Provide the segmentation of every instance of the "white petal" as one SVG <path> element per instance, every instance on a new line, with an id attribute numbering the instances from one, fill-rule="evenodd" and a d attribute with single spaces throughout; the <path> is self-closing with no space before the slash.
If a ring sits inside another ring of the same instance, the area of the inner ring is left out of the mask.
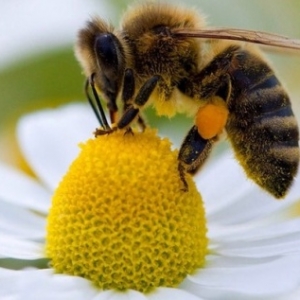
<path id="1" fill-rule="evenodd" d="M 236 257 L 224 256 L 209 254 L 206 258 L 206 263 L 205 268 L 215 268 L 219 269 L 228 268 L 236 268 L 262 264 L 270 262 L 274 260 L 274 257 L 260 257 L 258 258 L 254 257 L 248 258 L 250 257 Z"/>
<path id="2" fill-rule="evenodd" d="M 256 265 L 252 265 L 244 267 L 229 268 L 211 268 L 208 266 L 192 276 L 190 276 L 182 283 L 181 287 L 186 290 L 200 296 L 209 298 L 226 300 L 227 299 L 273 299 L 273 297 L 288 293 L 296 289 L 300 282 L 300 255 L 291 255 L 279 258 L 273 261 Z"/>
<path id="3" fill-rule="evenodd" d="M 15 237 L 19 237 L 25 239 L 42 239 L 45 235 L 45 225 L 46 219 L 29 210 L 23 208 L 0 200 L 0 232 Z"/>
<path id="4" fill-rule="evenodd" d="M 43 258 L 46 256 L 43 252 L 43 244 L 41 243 L 25 240 L 14 238 L 8 235 L 6 235 L 2 233 L 0 233 L 0 257 L 7 258 L 11 258 L 31 260 Z"/>
<path id="5" fill-rule="evenodd" d="M 1 180 L 0 199 L 16 204 L 20 206 L 44 213 L 47 213 L 50 203 L 50 193 L 44 188 L 36 181 L 24 173 L 21 172 L 3 164 L 4 163 L 0 163 L 0 176 Z"/>
<path id="6" fill-rule="evenodd" d="M 105 291 L 96 290 L 89 281 L 79 277 L 57 274 L 53 274 L 53 270 L 46 270 L 30 269 L 17 271 L 2 269 L 0 267 L 0 282 L 6 287 L 0 290 L 0 299 L 6 299 L 5 296 L 12 296 L 16 299 L 20 300 L 24 299 L 29 300 L 43 299 L 44 300 L 61 300 L 69 299 L 76 300 L 148 300 L 163 300 L 167 299 L 178 300 L 202 300 L 203 298 L 194 295 L 186 291 L 173 288 L 158 288 L 154 291 L 148 294 L 144 294 L 133 290 L 129 290 L 124 292 L 112 291 L 113 290 Z"/>
<path id="7" fill-rule="evenodd" d="M 246 177 L 238 163 L 232 156 L 231 152 L 228 152 L 217 159 L 200 172 L 196 178 L 196 182 L 205 202 L 208 221 L 220 224 L 231 224 L 242 223 L 270 216 L 271 213 L 279 213 L 285 208 L 300 200 L 300 174 L 294 179 L 294 183 L 286 198 L 281 201 L 276 200 L 274 197 L 265 192 Z"/>
<path id="8" fill-rule="evenodd" d="M 39 299 L 48 300 L 63 300 L 67 299 L 78 300 L 91 300 L 97 294 L 97 290 L 93 288 L 90 282 L 82 278 L 70 276 L 53 274 L 53 270 L 26 269 L 28 270 L 12 271 L 8 272 L 11 280 L 7 282 L 6 290 L 12 290 L 15 297 L 12 299 L 25 300 L 35 300 Z M 0 270 L 0 279 L 1 275 L 2 270 Z"/>
<path id="9" fill-rule="evenodd" d="M 147 299 L 152 300 L 164 300 L 168 299 L 173 300 L 199 300 L 203 299 L 188 292 L 180 289 L 172 288 L 158 288 L 153 292 L 147 295 Z"/>
<path id="10" fill-rule="evenodd" d="M 0 268 L 0 299 L 7 300 L 12 300 L 19 299 L 16 294 L 17 294 L 16 283 L 16 278 L 18 278 L 18 273 L 17 275 L 16 271 Z"/>
<path id="11" fill-rule="evenodd" d="M 203 169 L 197 177 L 197 185 L 202 195 L 205 203 L 208 221 L 212 223 L 223 224 L 233 224 L 249 222 L 254 220 L 269 217 L 271 213 L 280 215 L 284 209 L 288 208 L 300 199 L 300 174 L 295 178 L 293 186 L 284 200 L 278 201 L 272 196 L 265 192 L 248 179 L 243 173 L 235 160 L 227 153 L 209 165 L 210 169 Z"/>
<path id="12" fill-rule="evenodd" d="M 280 300 L 299 300 L 300 298 L 300 285 L 297 290 L 290 295 L 289 296 L 285 296 L 279 299 Z"/>
<path id="13" fill-rule="evenodd" d="M 223 226 L 212 224 L 209 227 L 209 236 L 210 238 L 219 242 L 240 241 L 258 240 L 262 240 L 274 238 L 277 238 L 288 235 L 292 233 L 300 233 L 300 220 L 298 217 L 297 219 L 277 220 L 277 222 L 270 223 L 258 223 L 256 222 L 243 224 Z"/>
<path id="14" fill-rule="evenodd" d="M 94 288 L 90 282 L 82 278 L 74 276 L 62 275 L 52 273 L 52 270 L 43 270 L 31 269 L 19 271 L 0 269 L 0 281 L 3 282 L 1 278 L 7 278 L 6 293 L 8 294 L 14 292 L 18 297 L 18 299 L 61 299 L 84 300 L 88 299 L 93 300 L 159 300 L 169 299 L 176 300 L 201 300 L 201 298 L 179 289 L 167 288 L 159 288 L 149 294 L 145 294 L 132 290 L 121 292 L 109 290 L 110 291 L 100 291 Z M 0 295 L 4 295 L 4 291 L 1 293 L 0 291 Z"/>
<path id="15" fill-rule="evenodd" d="M 253 221 L 254 218 L 262 218 L 264 215 L 269 214 L 274 210 L 276 205 L 278 206 L 282 204 L 270 196 L 266 194 L 254 186 L 242 191 L 237 197 L 235 202 L 227 205 L 227 207 L 220 210 L 208 216 L 209 221 L 224 225 L 231 224 L 244 223 L 248 221 Z M 222 201 L 222 198 L 219 199 Z"/>
<path id="16" fill-rule="evenodd" d="M 253 188 L 243 195 L 240 195 L 240 199 L 235 203 L 229 205 L 216 213 L 212 214 L 208 217 L 209 222 L 212 222 L 224 225 L 229 224 L 242 224 L 248 222 L 256 220 L 261 220 L 264 218 L 268 218 L 272 217 L 275 218 L 275 213 L 279 216 L 282 211 L 288 207 L 293 205 L 297 201 L 299 200 L 300 195 L 300 191 L 296 192 L 294 188 L 285 200 L 279 201 L 261 191 L 256 188 Z"/>
<path id="17" fill-rule="evenodd" d="M 214 252 L 220 255 L 224 255 L 237 257 L 241 256 L 246 257 L 267 257 L 281 255 L 291 253 L 296 253 L 296 252 L 300 255 L 300 234 L 292 234 L 289 236 L 284 238 L 270 239 L 263 241 L 256 241 L 258 242 L 248 241 L 250 242 L 244 241 L 243 243 L 239 241 L 224 244 L 220 244 L 218 248 L 213 248 Z"/>
<path id="18" fill-rule="evenodd" d="M 52 190 L 56 187 L 61 178 L 66 172 L 70 164 L 79 153 L 79 149 L 78 144 L 89 138 L 94 137 L 92 133 L 98 125 L 92 111 L 87 105 L 80 104 L 66 105 L 60 109 L 46 110 L 23 117 L 18 124 L 18 137 L 22 151 L 29 163 L 41 180 Z"/>
<path id="19" fill-rule="evenodd" d="M 93 298 L 97 291 L 90 282 L 82 278 L 78 277 L 68 276 L 62 275 L 50 274 L 50 276 L 43 276 L 41 279 L 37 271 L 34 281 L 32 277 L 29 281 L 24 277 L 22 281 L 22 291 L 23 299 L 29 299 L 26 297 L 29 293 L 30 297 L 28 298 L 34 300 L 36 299 L 54 300 L 63 300 L 67 299 L 78 300 L 88 300 Z M 32 272 L 29 272 L 27 277 L 31 276 Z"/>
<path id="20" fill-rule="evenodd" d="M 277 223 L 264 225 L 259 224 L 253 225 L 247 229 L 246 226 L 239 226 L 211 227 L 209 235 L 211 240 L 211 250 L 220 255 L 242 257 L 240 256 L 249 257 L 265 257 L 285 254 L 295 252 L 300 252 L 300 219 L 296 219 L 292 220 L 287 220 L 284 222 L 281 221 Z M 217 228 L 219 228 L 219 233 L 214 235 L 214 231 L 217 232 Z"/>
<path id="21" fill-rule="evenodd" d="M 206 211 L 208 216 L 217 212 L 241 199 L 240 195 L 245 193 L 253 186 L 246 178 L 241 168 L 233 157 L 232 152 L 228 151 L 227 152 L 209 163 L 195 176 L 196 183 L 198 188 L 201 193 L 206 205 Z"/>

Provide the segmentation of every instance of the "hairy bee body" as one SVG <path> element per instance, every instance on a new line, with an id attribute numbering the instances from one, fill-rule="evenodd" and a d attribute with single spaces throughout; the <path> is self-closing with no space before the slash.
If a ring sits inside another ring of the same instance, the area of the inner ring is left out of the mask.
<path id="1" fill-rule="evenodd" d="M 226 126 L 226 130 L 237 157 L 241 164 L 247 172 L 247 175 L 262 187 L 269 191 L 274 195 L 279 198 L 283 196 L 290 185 L 297 171 L 299 160 L 299 152 L 298 143 L 299 135 L 297 123 L 292 111 L 289 97 L 274 73 L 267 63 L 258 56 L 254 56 L 251 52 L 241 51 L 235 57 L 234 65 L 235 69 L 228 71 L 231 77 L 232 87 L 232 91 L 231 96 L 228 100 L 229 117 Z"/>
<path id="2" fill-rule="evenodd" d="M 205 40 L 183 34 L 177 35 L 178 30 L 190 31 L 205 28 L 204 18 L 195 11 L 159 3 L 146 3 L 134 7 L 125 14 L 120 30 L 116 30 L 100 19 L 94 19 L 87 24 L 86 28 L 80 31 L 76 51 L 77 56 L 82 65 L 87 77 L 91 78 L 97 90 L 107 100 L 112 123 L 117 122 L 116 129 L 128 128 L 135 118 L 143 129 L 145 125 L 139 111 L 147 104 L 152 103 L 159 114 L 171 116 L 179 110 L 184 110 L 195 116 L 195 122 L 182 144 L 178 157 L 180 176 L 185 185 L 184 172 L 195 173 L 205 161 L 214 143 L 225 128 L 238 160 L 250 178 L 263 188 L 278 198 L 283 197 L 292 183 L 297 172 L 299 161 L 299 133 L 297 123 L 292 111 L 289 97 L 269 65 L 256 47 L 251 44 L 218 40 Z M 118 97 L 123 101 L 124 112 L 118 120 L 116 116 Z M 96 134 L 105 134 L 111 130 L 110 129 L 98 130 Z"/>

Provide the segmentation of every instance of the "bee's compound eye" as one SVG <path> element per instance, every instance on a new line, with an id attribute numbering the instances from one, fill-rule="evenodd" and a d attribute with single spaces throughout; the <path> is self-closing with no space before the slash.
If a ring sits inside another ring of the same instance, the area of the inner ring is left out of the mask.
<path id="1" fill-rule="evenodd" d="M 117 94 L 120 87 L 123 74 L 125 66 L 125 62 L 123 52 L 124 52 L 121 43 L 115 35 L 111 33 L 100 33 L 95 37 L 94 44 L 94 51 L 96 59 L 98 66 L 97 77 L 99 81 L 99 85 L 106 96 L 114 102 Z"/>
<path id="2" fill-rule="evenodd" d="M 101 66 L 101 67 L 108 68 L 118 65 L 118 51 L 116 48 L 115 36 L 113 34 L 107 33 L 103 33 L 105 34 L 100 34 L 96 37 L 94 46 L 95 52 L 96 55 Z"/>

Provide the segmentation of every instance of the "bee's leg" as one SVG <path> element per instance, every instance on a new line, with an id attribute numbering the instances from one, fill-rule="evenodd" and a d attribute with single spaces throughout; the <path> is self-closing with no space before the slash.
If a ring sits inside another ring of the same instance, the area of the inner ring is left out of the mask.
<path id="1" fill-rule="evenodd" d="M 201 137 L 198 131 L 198 128 L 194 125 L 190 130 L 184 140 L 181 146 L 178 156 L 179 163 L 178 166 L 179 174 L 184 186 L 183 190 L 187 191 L 188 185 L 185 179 L 185 171 L 192 174 L 196 173 L 198 169 L 202 166 L 211 151 L 213 143 L 218 139 L 216 137 L 209 139 L 205 139 Z"/>
<path id="2" fill-rule="evenodd" d="M 127 108 L 115 126 L 108 130 L 106 129 L 96 129 L 95 136 L 107 134 L 112 132 L 118 129 L 123 129 L 128 128 L 127 133 L 131 132 L 130 127 L 129 127 L 132 121 L 139 116 L 140 108 L 144 106 L 148 100 L 151 94 L 157 85 L 157 84 L 161 77 L 158 75 L 156 75 L 147 80 L 140 89 L 133 103 L 125 101 Z M 141 125 L 143 129 L 144 125 L 145 127 L 144 122 L 141 118 L 137 120 Z M 124 92 L 126 97 L 125 100 L 130 95 L 131 87 L 128 92 Z M 129 70 L 128 77 L 126 80 L 129 80 L 131 76 Z"/>
<path id="3" fill-rule="evenodd" d="M 117 118 L 117 110 L 118 112 L 117 106 L 111 106 L 108 104 L 109 113 L 111 124 L 115 123 Z"/>
<path id="4" fill-rule="evenodd" d="M 123 108 L 123 112 L 125 112 L 129 106 L 130 106 L 134 95 L 135 87 L 135 83 L 133 71 L 132 69 L 126 69 L 124 75 L 123 87 L 122 94 Z"/>
<path id="5" fill-rule="evenodd" d="M 214 142 L 217 141 L 219 135 L 225 127 L 228 119 L 229 111 L 227 106 L 227 102 L 231 94 L 231 82 L 230 77 L 226 74 L 220 74 L 212 75 L 213 66 L 209 65 L 206 69 L 195 76 L 191 78 L 183 80 L 178 87 L 182 92 L 196 101 L 201 99 L 202 103 L 197 112 L 195 118 L 195 124 L 188 133 L 182 144 L 178 157 L 179 163 L 178 168 L 180 176 L 184 186 L 183 190 L 187 190 L 188 186 L 185 177 L 185 172 L 193 174 L 203 165 L 211 151 Z"/>
<path id="6" fill-rule="evenodd" d="M 135 84 L 133 70 L 131 69 L 126 69 L 125 72 L 124 77 L 124 81 L 122 94 L 123 108 L 123 113 L 132 105 L 132 101 L 134 94 L 135 88 Z M 137 121 L 142 131 L 144 131 L 146 127 L 145 121 L 143 119 L 140 115 L 138 115 L 138 119 Z"/>
<path id="7" fill-rule="evenodd" d="M 142 117 L 142 116 L 139 115 L 138 118 L 137 123 L 138 121 L 139 126 L 142 131 L 145 131 L 146 127 L 146 125 L 145 121 Z"/>
<path id="8" fill-rule="evenodd" d="M 152 77 L 146 81 L 139 91 L 133 103 L 128 103 L 128 106 L 126 110 L 121 117 L 116 126 L 118 129 L 122 129 L 128 127 L 133 120 L 137 117 L 138 117 L 140 110 L 140 108 L 144 106 L 148 100 L 151 94 L 157 85 L 158 82 L 161 77 L 159 76 L 154 76 Z M 138 121 L 142 128 L 144 128 L 145 124 L 143 120 L 139 117 Z"/>
<path id="9" fill-rule="evenodd" d="M 124 112 L 133 104 L 131 104 L 133 100 L 135 89 L 135 83 L 134 74 L 132 69 L 129 68 L 125 70 L 124 74 L 123 87 L 122 94 L 121 98 L 123 103 L 123 109 L 122 114 L 126 113 Z M 127 126 L 125 134 L 131 133 L 132 135 L 132 131 L 131 127 Z"/>

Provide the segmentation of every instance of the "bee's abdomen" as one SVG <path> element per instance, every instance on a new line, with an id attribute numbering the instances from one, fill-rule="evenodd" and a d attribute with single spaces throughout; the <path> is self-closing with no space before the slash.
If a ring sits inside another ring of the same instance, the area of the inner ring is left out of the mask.
<path id="1" fill-rule="evenodd" d="M 297 172 L 299 161 L 299 144 L 298 146 L 299 134 L 298 125 L 293 113 L 288 95 L 271 69 L 264 61 L 257 57 L 253 57 L 250 53 L 244 52 L 242 58 L 242 62 L 237 69 L 232 69 L 231 73 L 233 88 L 232 96 L 228 104 L 230 112 L 229 120 L 226 126 L 229 138 L 236 153 L 238 159 L 246 171 L 247 175 L 262 187 L 278 198 L 283 197 L 291 185 Z"/>

